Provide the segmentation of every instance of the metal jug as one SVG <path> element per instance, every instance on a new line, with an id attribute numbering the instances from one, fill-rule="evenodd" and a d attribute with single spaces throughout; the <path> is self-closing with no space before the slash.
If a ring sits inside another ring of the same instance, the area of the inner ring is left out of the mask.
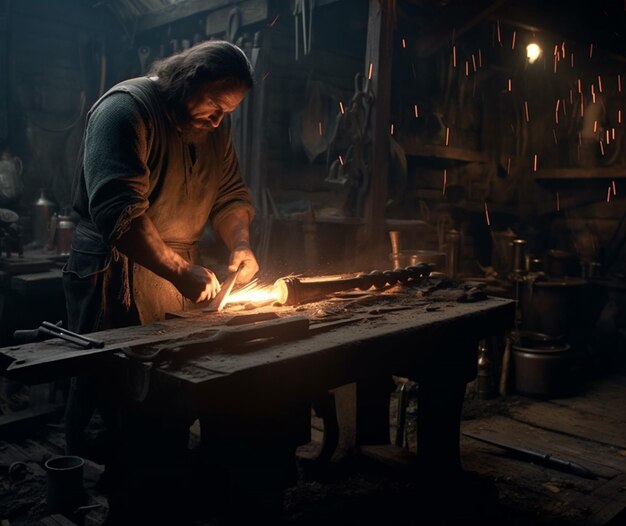
<path id="1" fill-rule="evenodd" d="M 50 245 L 51 239 L 49 227 L 55 207 L 54 203 L 48 199 L 46 197 L 43 189 L 41 189 L 39 199 L 33 204 L 32 219 L 33 240 L 40 248 L 45 248 Z"/>
<path id="2" fill-rule="evenodd" d="M 54 240 L 57 254 L 62 255 L 68 255 L 70 252 L 72 239 L 75 227 L 74 223 L 69 215 L 59 215 L 57 218 Z"/>
<path id="3" fill-rule="evenodd" d="M 0 207 L 9 207 L 17 203 L 23 195 L 23 183 L 22 176 L 23 166 L 20 158 L 12 156 L 8 150 L 4 150 L 0 156 Z"/>

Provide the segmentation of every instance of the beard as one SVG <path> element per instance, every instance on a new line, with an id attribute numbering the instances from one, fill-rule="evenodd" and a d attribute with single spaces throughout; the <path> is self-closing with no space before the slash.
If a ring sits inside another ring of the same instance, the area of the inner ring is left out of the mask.
<path id="1" fill-rule="evenodd" d="M 193 126 L 190 122 L 185 125 L 181 127 L 181 132 L 184 143 L 201 144 L 206 142 L 209 136 L 215 128 L 200 128 Z"/>

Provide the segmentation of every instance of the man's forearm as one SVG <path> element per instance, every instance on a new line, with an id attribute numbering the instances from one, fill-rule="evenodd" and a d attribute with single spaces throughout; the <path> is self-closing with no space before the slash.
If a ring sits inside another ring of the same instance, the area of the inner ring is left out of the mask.
<path id="1" fill-rule="evenodd" d="M 142 215 L 132 221 L 128 230 L 115 242 L 115 246 L 129 258 L 160 276 L 170 281 L 174 281 L 190 265 L 185 260 L 165 244 L 149 217 Z"/>
<path id="2" fill-rule="evenodd" d="M 235 208 L 222 219 L 217 228 L 218 233 L 225 244 L 230 251 L 240 248 L 250 248 L 249 235 L 249 228 L 250 218 L 247 209 L 243 208 Z"/>

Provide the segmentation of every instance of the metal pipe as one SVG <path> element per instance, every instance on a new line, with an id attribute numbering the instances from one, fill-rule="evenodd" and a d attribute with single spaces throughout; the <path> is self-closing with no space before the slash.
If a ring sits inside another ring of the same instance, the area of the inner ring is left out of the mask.
<path id="1" fill-rule="evenodd" d="M 364 291 L 373 287 L 381 289 L 388 285 L 393 285 L 399 282 L 405 284 L 416 282 L 430 274 L 431 266 L 423 262 L 418 265 L 396 270 L 378 271 L 373 271 L 368 274 L 363 273 L 355 277 L 323 280 L 292 277 L 279 278 L 274 284 L 274 289 L 277 294 L 277 301 L 284 305 L 294 305 L 319 299 L 336 292 L 358 289 Z"/>

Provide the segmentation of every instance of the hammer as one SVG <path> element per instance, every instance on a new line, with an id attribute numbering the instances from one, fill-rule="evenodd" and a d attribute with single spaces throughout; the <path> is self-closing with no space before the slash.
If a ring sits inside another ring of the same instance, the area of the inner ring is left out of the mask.
<path id="1" fill-rule="evenodd" d="M 55 324 L 45 321 L 38 328 L 26 330 L 17 330 L 13 332 L 13 337 L 16 341 L 25 343 L 37 341 L 49 337 L 54 337 L 62 339 L 80 346 L 86 349 L 95 347 L 100 349 L 106 344 L 102 341 L 87 337 L 60 327 L 60 321 Z"/>

